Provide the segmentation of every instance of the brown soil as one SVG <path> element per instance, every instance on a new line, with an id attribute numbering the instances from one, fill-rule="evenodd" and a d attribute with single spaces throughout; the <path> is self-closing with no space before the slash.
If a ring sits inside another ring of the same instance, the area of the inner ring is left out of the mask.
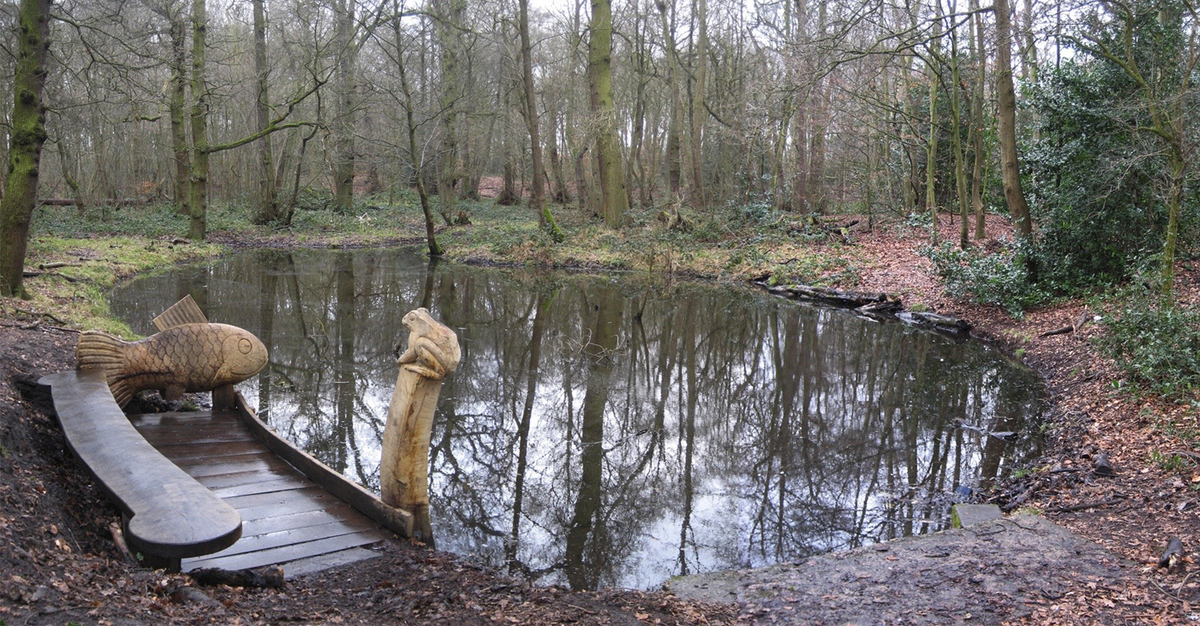
<path id="1" fill-rule="evenodd" d="M 1200 535 L 1200 464 L 1193 462 L 1168 470 L 1153 457 L 1192 448 L 1162 424 L 1172 422 L 1195 431 L 1198 425 L 1195 408 L 1133 393 L 1120 372 L 1092 346 L 1092 339 L 1104 331 L 1099 324 L 1086 324 L 1077 332 L 1040 338 L 1042 333 L 1078 322 L 1085 313 L 1084 302 L 1072 301 L 1028 313 L 1016 320 L 1000 309 L 952 299 L 944 295 L 928 261 L 915 252 L 929 235 L 925 232 L 895 233 L 859 234 L 863 270 L 858 289 L 901 293 L 907 306 L 922 302 L 938 312 L 967 319 L 975 325 L 974 335 L 1021 356 L 1024 362 L 1046 377 L 1053 403 L 1047 422 L 1046 452 L 1036 471 L 998 487 L 988 498 L 1007 510 L 1026 507 L 1137 564 L 1131 575 L 1122 581 L 1097 587 L 1096 581 L 1080 577 L 1063 589 L 1061 597 L 1034 607 L 1026 621 L 1045 623 L 1193 622 L 1200 619 L 1200 585 L 1189 559 L 1174 569 L 1156 567 L 1171 537 L 1181 537 L 1186 552 L 1195 549 Z M 1193 263 L 1178 266 L 1176 285 L 1179 302 L 1193 306 L 1200 298 L 1200 272 Z M 1091 471 L 1096 454 L 1105 453 L 1117 471 L 1114 477 L 1098 477 Z M 1012 236 L 1004 219 L 990 217 L 987 232 L 993 236 Z M 945 221 L 939 231 L 944 240 L 957 241 L 957 227 Z"/>
<path id="2" fill-rule="evenodd" d="M 72 459 L 37 377 L 73 366 L 74 332 L 9 317 L 0 325 L 0 427 L 0 625 L 51 623 L 272 623 L 286 621 L 321 623 L 441 622 L 448 623 L 716 623 L 770 621 L 768 615 L 740 613 L 736 606 L 685 602 L 667 594 L 624 591 L 580 592 L 531 586 L 476 567 L 463 560 L 399 540 L 388 543 L 372 561 L 290 581 L 283 590 L 205 589 L 212 602 L 189 600 L 177 590 L 191 584 L 189 578 L 127 565 L 113 544 L 108 527 L 120 516 Z M 963 317 L 975 323 L 977 335 L 1010 350 L 1023 349 L 1025 361 L 1044 375 L 1055 397 L 1043 469 L 998 488 L 992 499 L 1003 505 L 1036 508 L 1051 520 L 1139 565 L 1131 576 L 1097 585 L 1095 579 L 1056 580 L 1056 593 L 1010 617 L 1034 623 L 1182 622 L 1194 618 L 1200 583 L 1183 568 L 1161 569 L 1154 567 L 1169 537 L 1181 537 L 1189 550 L 1200 531 L 1200 474 L 1195 467 L 1166 469 L 1152 460 L 1151 452 L 1167 453 L 1188 447 L 1159 426 L 1166 418 L 1196 426 L 1196 414 L 1188 407 L 1115 391 L 1121 375 L 1088 342 L 1103 328 L 1091 323 L 1076 333 L 1040 338 L 1038 334 L 1080 319 L 1084 305 L 1071 301 L 1015 320 L 999 310 L 948 299 L 916 250 L 926 236 L 923 232 L 855 233 L 851 249 L 861 267 L 858 289 L 901 293 L 907 306 L 920 302 L 939 312 Z M 1200 272 L 1187 265 L 1177 281 L 1183 302 L 1194 303 L 1200 293 Z M 1098 452 L 1105 452 L 1116 468 L 1115 478 L 1097 478 L 1088 470 Z M 989 222 L 989 233 L 1003 233 L 1003 221 Z M 945 237 L 954 236 L 952 225 L 945 224 Z"/>

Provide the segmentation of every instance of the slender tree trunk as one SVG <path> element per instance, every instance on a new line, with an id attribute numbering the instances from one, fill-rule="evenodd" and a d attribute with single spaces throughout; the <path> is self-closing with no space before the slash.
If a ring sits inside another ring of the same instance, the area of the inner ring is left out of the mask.
<path id="1" fill-rule="evenodd" d="M 457 143 L 459 98 L 461 94 L 460 83 L 460 58 L 458 42 L 462 35 L 457 26 L 461 22 L 465 7 L 464 0 L 443 0 L 447 6 L 444 14 L 438 22 L 438 33 L 441 44 L 442 83 L 441 100 L 442 152 L 439 170 L 439 211 L 448 225 L 453 220 L 456 204 L 455 187 L 460 174 L 459 153 Z"/>
<path id="2" fill-rule="evenodd" d="M 954 166 L 956 196 L 960 218 L 959 241 L 960 249 L 969 248 L 969 214 L 964 155 L 961 136 L 962 124 L 962 114 L 959 57 L 958 50 L 957 29 L 952 26 L 950 32 L 951 56 L 951 72 L 950 101 L 952 117 L 951 137 Z M 955 12 L 956 5 L 952 2 L 950 11 Z"/>
<path id="3" fill-rule="evenodd" d="M 43 95 L 46 72 L 46 58 L 50 42 L 50 18 L 51 0 L 21 0 L 18 10 L 19 33 L 15 74 L 13 80 L 13 102 L 8 161 L 3 198 L 0 202 L 0 297 L 26 297 L 23 280 L 29 230 L 37 195 L 41 153 L 47 136 L 44 125 Z"/>
<path id="4" fill-rule="evenodd" d="M 82 218 L 85 214 L 87 209 L 86 199 L 77 179 L 72 171 L 74 168 L 72 164 L 73 160 L 65 139 L 60 135 L 57 144 L 57 150 L 59 158 L 60 167 L 65 182 L 70 190 L 75 201 L 78 215 Z"/>
<path id="5" fill-rule="evenodd" d="M 270 124 L 268 83 L 270 68 L 267 63 L 266 44 L 266 18 L 264 0 L 252 0 L 253 7 L 254 51 L 257 86 L 256 115 L 259 133 L 266 130 Z M 267 133 L 257 143 L 257 151 L 259 171 L 259 187 L 256 199 L 256 215 L 253 221 L 258 224 L 272 223 L 278 219 L 277 194 L 271 135 Z"/>
<path id="6" fill-rule="evenodd" d="M 210 97 L 205 77 L 206 67 L 206 38 L 207 20 L 205 0 L 192 0 L 192 32 L 193 36 L 191 81 L 192 103 L 190 122 L 191 126 L 192 150 L 189 197 L 190 221 L 188 238 L 202 240 L 206 238 L 207 181 L 209 173 L 209 146 L 207 132 L 207 117 Z"/>
<path id="7" fill-rule="evenodd" d="M 570 195 L 568 191 L 561 157 L 558 144 L 558 113 L 556 109 L 549 112 L 548 117 L 550 121 L 547 141 L 549 156 L 554 182 L 554 201 L 561 204 L 570 203 Z"/>
<path id="8" fill-rule="evenodd" d="M 983 22 L 981 13 L 974 13 L 974 28 L 970 42 L 975 58 L 977 69 L 974 98 L 972 104 L 972 121 L 971 134 L 973 145 L 973 165 L 971 199 L 975 217 L 975 240 L 982 240 L 986 238 L 986 225 L 982 193 L 982 183 L 984 155 L 983 130 L 984 119 L 983 108 L 986 63 L 984 58 L 983 37 Z M 978 0 L 971 0 L 971 11 L 978 10 Z"/>
<path id="9" fill-rule="evenodd" d="M 1162 264 L 1162 278 L 1161 293 L 1165 296 L 1170 296 L 1173 292 L 1174 270 L 1180 218 L 1185 192 L 1186 162 L 1183 156 L 1183 149 L 1178 138 L 1182 137 L 1182 128 L 1176 128 L 1176 140 L 1169 151 L 1169 163 L 1171 170 L 1170 188 L 1168 199 L 1168 222 L 1166 231 Z"/>
<path id="10" fill-rule="evenodd" d="M 707 30 L 707 0 L 694 0 L 693 9 L 697 23 L 697 38 L 693 58 L 693 81 L 691 96 L 691 187 L 691 196 L 693 204 L 704 207 L 706 200 L 703 173 L 703 134 L 706 116 L 704 105 L 707 74 L 708 37 Z"/>
<path id="11" fill-rule="evenodd" d="M 926 156 L 926 177 L 925 181 L 926 197 L 926 210 L 931 216 L 931 240 L 936 245 L 939 239 L 936 192 L 937 148 L 937 109 L 938 75 L 932 64 L 941 56 L 936 51 L 941 35 L 941 18 L 939 10 L 938 20 L 935 22 L 933 39 L 930 44 L 931 49 L 928 62 L 927 73 L 929 84 L 928 104 L 929 108 L 929 133 Z"/>
<path id="12" fill-rule="evenodd" d="M 667 60 L 667 80 L 671 95 L 670 119 L 667 132 L 666 151 L 668 191 L 672 198 L 677 199 L 681 197 L 682 185 L 682 157 L 680 136 L 682 131 L 682 100 L 680 86 L 680 71 L 677 51 L 667 11 L 673 12 L 674 5 L 673 1 L 668 5 L 665 1 L 658 4 Z"/>
<path id="13" fill-rule="evenodd" d="M 424 219 L 429 257 L 439 257 L 445 252 L 435 239 L 433 212 L 428 194 L 424 184 L 424 178 L 421 174 L 422 164 L 420 160 L 416 137 L 417 125 L 413 115 L 414 104 L 405 69 L 404 56 L 404 48 L 402 42 L 401 14 L 398 1 L 393 0 L 394 17 L 392 21 L 396 51 L 395 58 L 404 98 L 401 108 L 404 108 L 409 152 L 412 159 L 412 167 L 416 173 L 415 181 Z"/>
<path id="14" fill-rule="evenodd" d="M 1015 116 L 1016 104 L 1014 87 L 1012 78 L 1010 5 L 1007 0 L 995 0 L 994 9 L 996 24 L 996 89 L 999 141 L 1001 154 L 1002 176 L 1005 198 L 1019 237 L 1028 238 L 1032 235 L 1032 225 L 1029 209 L 1023 193 L 1017 149 Z"/>
<path id="15" fill-rule="evenodd" d="M 519 26 L 522 49 L 522 67 L 525 119 L 530 138 L 532 170 L 532 187 L 530 197 L 530 205 L 538 215 L 540 227 L 549 232 L 555 241 L 562 241 L 563 233 L 558 227 L 545 201 L 545 189 L 544 170 L 533 76 L 532 71 L 532 56 L 528 20 L 528 0 L 519 0 Z"/>
<path id="16" fill-rule="evenodd" d="M 624 171 L 616 127 L 611 74 L 612 17 L 610 0 L 591 0 L 592 12 L 590 28 L 588 66 L 592 111 L 598 122 L 596 146 L 604 220 L 609 227 L 617 227 L 622 223 L 629 208 Z"/>
<path id="17" fill-rule="evenodd" d="M 354 40 L 355 0 L 337 0 L 335 10 L 338 64 L 335 84 L 337 108 L 333 127 L 334 133 L 334 205 L 339 212 L 352 210 L 354 197 L 355 153 L 355 101 L 355 78 L 357 49 Z"/>
<path id="18" fill-rule="evenodd" d="M 190 216 L 189 198 L 190 194 L 190 184 L 189 180 L 191 167 L 189 150 L 188 131 L 185 112 L 187 97 L 187 62 L 186 37 L 187 27 L 181 12 L 171 16 L 169 31 L 172 53 L 170 68 L 171 74 L 169 112 L 175 171 L 174 190 L 176 210 L 181 214 Z"/>

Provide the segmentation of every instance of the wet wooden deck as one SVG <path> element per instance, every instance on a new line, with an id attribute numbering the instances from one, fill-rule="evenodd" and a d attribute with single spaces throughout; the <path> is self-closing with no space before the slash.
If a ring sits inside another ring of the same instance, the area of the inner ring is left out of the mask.
<path id="1" fill-rule="evenodd" d="M 389 537 L 393 534 L 321 487 L 269 449 L 249 428 L 236 410 L 134 415 L 129 417 L 137 431 L 163 455 L 238 511 L 243 521 L 242 536 L 235 544 L 217 553 L 182 560 L 182 571 L 211 567 L 235 570 L 281 563 L 288 578 L 376 556 L 368 547 Z"/>

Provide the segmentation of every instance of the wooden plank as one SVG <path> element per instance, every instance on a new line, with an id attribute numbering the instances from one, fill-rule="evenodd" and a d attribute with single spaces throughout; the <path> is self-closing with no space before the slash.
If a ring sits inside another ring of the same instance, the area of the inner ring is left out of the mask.
<path id="1" fill-rule="evenodd" d="M 189 418 L 181 416 L 169 418 L 157 418 L 144 416 L 136 421 L 130 420 L 139 431 L 158 433 L 180 432 L 187 433 L 225 429 L 239 430 L 245 427 L 237 418 L 226 413 L 216 416 L 210 416 L 202 419 L 198 418 Z"/>
<path id="2" fill-rule="evenodd" d="M 372 530 L 378 530 L 377 525 L 364 517 L 366 523 L 352 524 L 342 521 L 329 522 L 325 524 L 250 536 L 244 535 L 238 542 L 226 549 L 204 558 L 216 558 L 270 549 Z"/>
<path id="3" fill-rule="evenodd" d="M 239 393 L 238 398 L 239 414 L 247 425 L 266 445 L 273 452 L 340 499 L 346 502 L 384 527 L 404 537 L 412 537 L 413 517 L 409 512 L 386 505 L 374 494 L 348 479 L 278 435 L 275 430 L 258 419 L 243 397 Z"/>
<path id="4" fill-rule="evenodd" d="M 207 420 L 213 418 L 213 412 L 208 410 L 200 410 L 196 411 L 171 411 L 156 413 L 132 414 L 128 415 L 128 419 L 136 425 L 160 423 L 164 421 L 190 421 Z M 224 414 L 228 418 L 228 412 Z"/>
<path id="5" fill-rule="evenodd" d="M 155 445 L 168 445 L 186 443 L 192 445 L 231 442 L 256 441 L 254 435 L 242 429 L 223 428 L 219 429 L 199 428 L 192 432 L 184 432 L 179 430 L 163 431 L 146 430 L 141 432 L 144 439 Z"/>
<path id="6" fill-rule="evenodd" d="M 258 482 L 245 482 L 219 487 L 206 485 L 217 497 L 228 498 L 237 496 L 267 493 L 296 489 L 311 485 L 311 481 L 299 476 L 288 476 L 272 480 L 258 480 Z"/>
<path id="7" fill-rule="evenodd" d="M 289 562 L 285 573 L 288 579 L 294 579 L 298 577 L 308 575 L 341 566 L 379 557 L 381 553 L 371 550 L 357 547 Z"/>
<path id="8" fill-rule="evenodd" d="M 197 481 L 211 490 L 239 485 L 247 485 L 259 482 L 271 482 L 290 478 L 312 484 L 309 480 L 297 471 L 290 469 L 270 469 L 262 471 L 233 472 L 229 473 L 204 475 L 195 477 Z"/>
<path id="9" fill-rule="evenodd" d="M 132 548 L 150 555 L 171 559 L 212 553 L 233 544 L 242 534 L 241 518 L 233 507 L 221 500 L 158 452 L 140 435 L 115 402 L 102 370 L 64 372 L 43 378 L 40 382 L 51 386 L 55 407 L 70 447 L 113 498 L 128 519 L 125 531 Z"/>
<path id="10" fill-rule="evenodd" d="M 282 471 L 292 468 L 268 450 L 259 443 L 257 450 L 224 456 L 204 457 L 197 457 L 179 460 L 176 463 L 186 470 L 193 468 L 204 468 L 228 466 L 233 467 L 249 464 L 253 465 L 264 463 L 270 467 L 276 468 Z"/>
<path id="11" fill-rule="evenodd" d="M 289 466 L 273 455 L 265 452 L 253 457 L 241 458 L 233 461 L 221 462 L 199 465 L 188 465 L 182 469 L 198 479 L 204 476 L 255 471 L 288 471 Z"/>
<path id="12" fill-rule="evenodd" d="M 244 520 L 258 519 L 272 516 L 318 510 L 327 510 L 341 504 L 336 498 L 326 493 L 319 497 L 281 497 L 252 506 L 234 506 Z M 266 495 L 297 494 L 300 490 L 294 490 L 277 494 L 261 494 Z M 259 496 L 238 496 L 251 498 Z M 238 498 L 229 498 L 233 500 Z"/>
<path id="13" fill-rule="evenodd" d="M 333 496 L 317 485 L 313 484 L 311 486 L 282 493 L 258 494 L 232 497 L 224 500 L 237 509 L 247 509 L 270 504 L 280 504 L 291 501 L 304 499 L 322 502 L 337 501 Z"/>
<path id="14" fill-rule="evenodd" d="M 181 444 L 157 446 L 156 448 L 166 457 L 177 463 L 190 461 L 196 459 L 210 459 L 254 453 L 266 450 L 262 443 L 254 440 L 244 442 L 229 442 L 209 444 Z"/>
<path id="15" fill-rule="evenodd" d="M 285 564 L 290 561 L 336 552 L 350 548 L 373 544 L 388 539 L 387 531 L 376 529 L 266 550 L 219 558 L 206 557 L 185 561 L 182 568 L 186 571 L 202 567 L 215 567 L 232 570 L 259 567 L 271 564 Z"/>
<path id="16" fill-rule="evenodd" d="M 343 503 L 326 509 L 275 515 L 260 518 L 243 520 L 243 534 L 248 535 L 255 535 L 284 530 L 301 528 L 333 522 L 362 519 L 364 516 Z"/>

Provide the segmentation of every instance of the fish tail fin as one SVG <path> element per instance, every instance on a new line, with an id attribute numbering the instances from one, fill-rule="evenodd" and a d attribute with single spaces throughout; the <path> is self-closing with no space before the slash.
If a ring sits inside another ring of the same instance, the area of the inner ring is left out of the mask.
<path id="1" fill-rule="evenodd" d="M 107 333 L 99 331 L 82 331 L 76 347 L 77 367 L 81 370 L 100 370 L 104 371 L 114 398 L 119 406 L 124 406 L 133 397 L 133 390 L 128 387 L 126 380 L 118 377 L 122 369 L 127 342 Z"/>

